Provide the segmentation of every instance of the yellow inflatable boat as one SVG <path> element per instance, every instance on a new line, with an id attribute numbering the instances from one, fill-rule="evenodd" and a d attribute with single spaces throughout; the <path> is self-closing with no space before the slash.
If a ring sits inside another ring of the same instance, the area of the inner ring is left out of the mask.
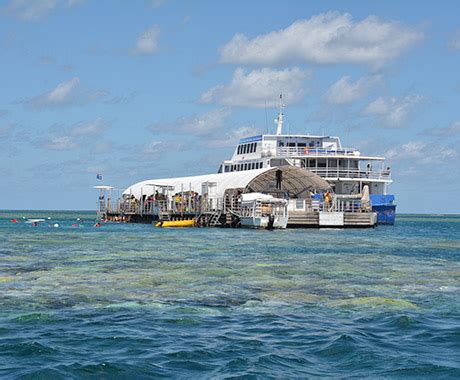
<path id="1" fill-rule="evenodd" d="M 194 222 L 193 218 L 192 220 L 187 220 L 167 221 L 160 221 L 155 224 L 155 227 L 193 227 L 195 222 Z"/>

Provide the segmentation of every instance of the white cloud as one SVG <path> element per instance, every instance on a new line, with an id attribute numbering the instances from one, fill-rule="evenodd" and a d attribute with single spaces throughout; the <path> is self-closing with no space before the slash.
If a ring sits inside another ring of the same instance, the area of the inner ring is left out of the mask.
<path id="1" fill-rule="evenodd" d="M 375 116 L 382 127 L 397 128 L 404 127 L 415 107 L 423 101 L 423 97 L 419 95 L 410 95 L 399 99 L 394 97 L 388 98 L 379 97 L 379 98 L 372 102 L 364 109 L 363 114 L 366 116 Z"/>
<path id="2" fill-rule="evenodd" d="M 85 123 L 80 123 L 74 126 L 70 131 L 70 135 L 76 137 L 91 136 L 100 134 L 111 127 L 109 122 L 101 118 L 97 118 L 96 120 L 91 122 Z"/>
<path id="3" fill-rule="evenodd" d="M 330 104 L 338 105 L 351 103 L 359 99 L 368 94 L 370 90 L 382 81 L 381 75 L 376 75 L 372 76 L 359 78 L 356 82 L 352 82 L 350 76 L 344 76 L 341 78 L 329 88 L 324 97 L 325 101 Z"/>
<path id="4" fill-rule="evenodd" d="M 8 124 L 8 125 L 1 127 L 0 128 L 0 140 L 7 139 L 12 136 L 12 133 L 16 128 L 17 127 L 13 124 Z"/>
<path id="5" fill-rule="evenodd" d="M 85 123 L 78 123 L 70 127 L 66 127 L 61 125 L 53 125 L 47 135 L 39 138 L 35 141 L 35 145 L 42 149 L 53 150 L 70 150 L 83 147 L 96 150 L 99 139 L 94 139 L 94 136 L 98 136 L 111 127 L 111 124 L 107 121 L 101 118 L 97 118 L 96 120 Z"/>
<path id="6" fill-rule="evenodd" d="M 408 26 L 395 22 L 381 20 L 374 16 L 370 16 L 360 22 L 355 22 L 349 13 L 341 14 L 337 12 L 329 12 L 314 16 L 309 19 L 298 20 L 286 28 L 257 36 L 251 39 L 240 33 L 235 35 L 232 40 L 222 47 L 220 61 L 224 63 L 273 65 L 296 62 L 309 62 L 323 64 L 346 63 L 368 64 L 378 66 L 397 57 L 422 38 L 422 33 Z"/>
<path id="7" fill-rule="evenodd" d="M 79 5 L 86 0 L 15 0 L 10 0 L 10 2 L 5 6 L 1 8 L 2 11 L 15 17 L 23 21 L 35 21 L 39 20 L 47 15 L 62 4 L 66 3 L 67 7 L 73 7 Z"/>
<path id="8" fill-rule="evenodd" d="M 222 128 L 228 117 L 231 113 L 228 108 L 219 108 L 200 115 L 194 115 L 187 117 L 181 117 L 170 123 L 156 123 L 152 124 L 147 128 L 153 132 L 166 133 L 182 133 L 200 135 L 206 135 Z"/>
<path id="9" fill-rule="evenodd" d="M 236 69 L 231 82 L 227 85 L 220 85 L 213 87 L 200 96 L 199 103 L 215 103 L 227 106 L 258 107 L 272 106 L 277 98 L 279 94 L 283 94 L 284 101 L 289 104 L 293 104 L 300 101 L 304 94 L 304 89 L 303 82 L 309 77 L 310 73 L 295 67 L 291 69 L 276 70 L 265 68 L 248 72 L 240 68 Z"/>
<path id="10" fill-rule="evenodd" d="M 68 6 L 71 7 L 77 6 L 82 4 L 87 0 L 68 0 L 67 3 Z"/>
<path id="11" fill-rule="evenodd" d="M 167 0 L 149 0 L 149 2 L 150 6 L 154 8 L 158 8 L 167 3 L 169 1 Z"/>
<path id="12" fill-rule="evenodd" d="M 152 54 L 157 51 L 158 47 L 158 40 L 160 33 L 160 29 L 158 25 L 154 25 L 143 32 L 139 37 L 136 43 L 134 50 L 134 54 L 145 55 Z"/>
<path id="13" fill-rule="evenodd" d="M 445 127 L 436 127 L 427 129 L 420 133 L 422 135 L 426 134 L 432 136 L 440 137 L 449 138 L 458 133 L 460 133 L 460 123 L 458 120 L 457 122 L 451 123 L 449 126 Z"/>
<path id="14" fill-rule="evenodd" d="M 78 145 L 73 139 L 71 136 L 52 136 L 48 138 L 41 141 L 40 146 L 41 147 L 48 150 L 59 150 L 57 151 L 70 150 L 75 148 L 79 146 Z"/>
<path id="15" fill-rule="evenodd" d="M 60 83 L 52 90 L 39 95 L 25 101 L 23 103 L 34 108 L 50 108 L 81 104 L 85 104 L 98 99 L 108 94 L 102 91 L 91 91 L 80 85 L 80 80 L 77 76 L 71 79 L 71 80 Z"/>
<path id="16" fill-rule="evenodd" d="M 451 49 L 456 50 L 460 50 L 460 29 L 458 29 L 451 37 L 448 44 Z"/>
<path id="17" fill-rule="evenodd" d="M 437 164 L 445 162 L 452 162 L 452 159 L 458 157 L 458 152 L 453 148 L 446 146 L 434 145 L 434 143 L 417 140 L 419 141 L 412 141 L 390 149 L 385 152 L 385 155 L 387 159 L 403 163 L 409 164 L 413 167 L 419 165 L 419 169 L 425 169 L 424 167 L 420 167 L 420 164 L 426 165 L 431 164 Z"/>
<path id="18" fill-rule="evenodd" d="M 206 147 L 220 148 L 223 147 L 232 147 L 236 146 L 240 139 L 244 137 L 254 136 L 262 132 L 254 126 L 242 126 L 235 129 L 230 130 L 222 135 L 214 138 L 206 142 Z"/>

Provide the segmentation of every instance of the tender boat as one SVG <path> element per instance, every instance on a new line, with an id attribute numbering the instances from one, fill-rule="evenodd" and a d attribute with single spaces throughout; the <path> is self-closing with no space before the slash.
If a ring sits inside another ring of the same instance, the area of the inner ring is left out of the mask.
<path id="1" fill-rule="evenodd" d="M 237 216 L 240 218 L 241 227 L 260 229 L 286 229 L 288 221 L 288 201 L 284 199 L 276 198 L 270 195 L 261 193 L 249 193 L 241 195 L 241 202 L 240 211 Z"/>

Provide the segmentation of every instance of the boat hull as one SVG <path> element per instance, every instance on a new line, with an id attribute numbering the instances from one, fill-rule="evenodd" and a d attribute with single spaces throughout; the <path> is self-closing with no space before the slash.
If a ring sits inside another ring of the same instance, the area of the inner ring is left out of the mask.
<path id="1" fill-rule="evenodd" d="M 385 224 L 392 225 L 395 223 L 396 211 L 396 205 L 377 205 L 372 207 L 372 210 L 377 213 L 377 222 L 380 226 L 381 225 Z"/>
<path id="2" fill-rule="evenodd" d="M 240 217 L 241 227 L 246 228 L 263 229 L 267 229 L 269 224 L 269 217 Z M 273 229 L 284 229 L 287 227 L 288 217 L 275 217 L 273 225 Z"/>
<path id="3" fill-rule="evenodd" d="M 370 196 L 372 204 L 372 210 L 377 213 L 377 223 L 381 225 L 384 224 L 392 225 L 395 223 L 396 211 L 396 205 L 394 202 L 395 197 L 391 193 L 386 195 L 372 195 Z"/>

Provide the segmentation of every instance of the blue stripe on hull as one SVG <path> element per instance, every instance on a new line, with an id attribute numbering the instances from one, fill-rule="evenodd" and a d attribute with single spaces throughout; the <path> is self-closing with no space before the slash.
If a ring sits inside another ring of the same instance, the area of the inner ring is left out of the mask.
<path id="1" fill-rule="evenodd" d="M 396 209 L 396 205 L 373 205 L 372 207 L 373 211 L 377 212 L 377 216 L 378 224 L 388 224 L 393 225 L 395 222 Z"/>

